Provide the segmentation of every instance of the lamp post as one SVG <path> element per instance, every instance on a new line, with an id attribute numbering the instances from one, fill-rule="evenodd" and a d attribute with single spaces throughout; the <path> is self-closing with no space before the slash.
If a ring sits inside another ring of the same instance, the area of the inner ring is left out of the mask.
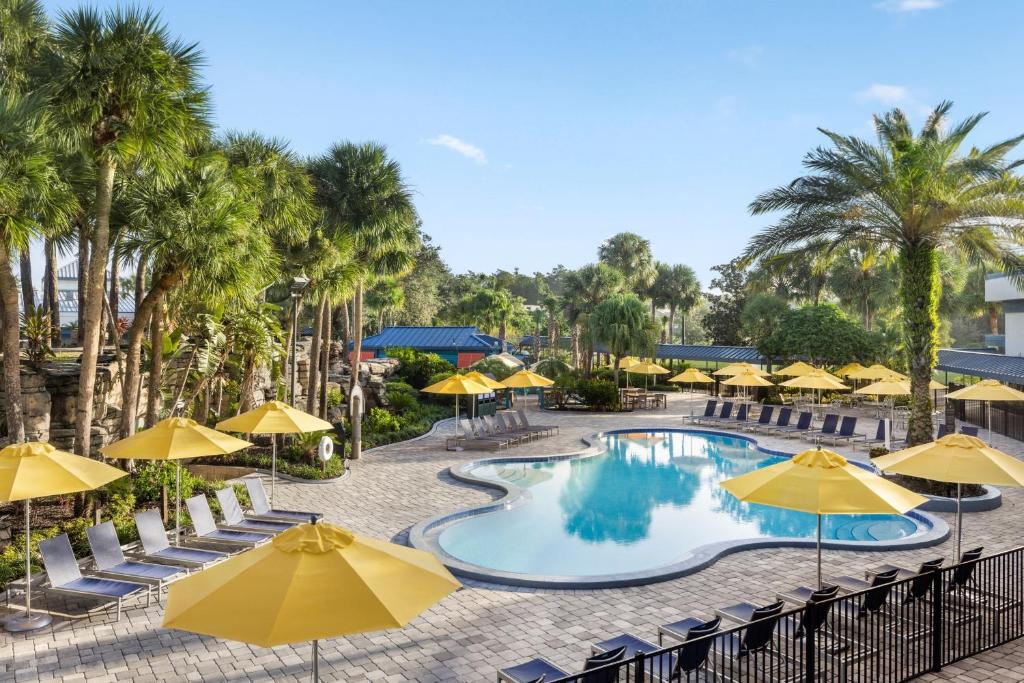
<path id="1" fill-rule="evenodd" d="M 301 274 L 293 278 L 289 288 L 292 301 L 292 331 L 291 336 L 292 342 L 290 352 L 290 404 L 295 408 L 297 383 L 297 354 L 299 329 L 298 328 L 298 314 L 302 297 L 310 282 L 309 278 Z"/>

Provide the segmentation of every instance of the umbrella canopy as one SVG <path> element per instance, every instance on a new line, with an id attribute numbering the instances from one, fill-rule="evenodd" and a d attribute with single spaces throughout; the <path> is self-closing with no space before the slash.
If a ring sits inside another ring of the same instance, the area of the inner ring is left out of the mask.
<path id="1" fill-rule="evenodd" d="M 507 388 L 520 388 L 545 387 L 553 385 L 554 381 L 536 373 L 526 370 L 521 370 L 502 381 L 502 385 Z"/>
<path id="2" fill-rule="evenodd" d="M 691 383 L 713 383 L 715 380 L 695 368 L 689 368 L 681 373 L 667 380 L 668 382 Z"/>
<path id="3" fill-rule="evenodd" d="M 231 558 L 170 585 L 163 626 L 266 647 L 309 641 L 314 642 L 314 676 L 316 671 L 316 640 L 401 627 L 461 586 L 459 582 L 429 553 L 357 534 L 328 523 L 298 525 L 276 536 L 271 542 Z"/>
<path id="4" fill-rule="evenodd" d="M 895 378 L 885 380 L 878 381 L 856 390 L 853 393 L 869 395 L 910 395 L 910 384 Z"/>
<path id="5" fill-rule="evenodd" d="M 781 376 L 796 377 L 807 375 L 818 370 L 815 367 L 802 361 L 798 361 L 776 371 L 773 374 Z"/>
<path id="6" fill-rule="evenodd" d="M 947 394 L 946 398 L 965 400 L 992 401 L 1024 401 L 1024 392 L 1012 388 L 993 379 L 984 379 L 974 384 Z"/>
<path id="7" fill-rule="evenodd" d="M 618 369 L 625 369 L 640 362 L 640 360 L 633 356 L 625 356 L 619 360 L 618 365 Z"/>
<path id="8" fill-rule="evenodd" d="M 158 422 L 152 427 L 99 449 L 106 458 L 153 460 L 176 460 L 227 454 L 252 446 L 249 442 L 201 425 L 194 420 L 182 417 L 171 417 Z"/>
<path id="9" fill-rule="evenodd" d="M 793 388 L 824 390 L 845 390 L 851 388 L 836 377 L 820 369 L 814 369 L 812 372 L 802 375 L 794 377 L 792 379 L 782 382 L 780 386 L 795 387 Z"/>
<path id="10" fill-rule="evenodd" d="M 745 372 L 753 372 L 762 376 L 769 376 L 769 373 L 747 362 L 732 363 L 711 373 L 715 376 L 733 376 Z"/>
<path id="11" fill-rule="evenodd" d="M 912 447 L 876 458 L 873 463 L 883 471 L 937 481 L 957 484 L 957 530 L 956 557 L 960 557 L 962 524 L 961 497 L 961 484 L 989 484 L 1003 486 L 1024 486 L 1024 462 L 991 447 L 978 438 L 962 434 L 950 434 L 932 442 Z"/>
<path id="12" fill-rule="evenodd" d="M 748 371 L 748 372 L 739 373 L 723 381 L 722 384 L 731 386 L 754 387 L 775 386 L 772 382 L 757 373 Z"/>
<path id="13" fill-rule="evenodd" d="M 850 379 L 867 380 L 882 380 L 893 376 L 897 376 L 904 380 L 909 379 L 905 376 L 880 364 L 874 364 L 872 366 L 848 373 L 846 377 Z"/>
<path id="14" fill-rule="evenodd" d="M 26 606 L 24 612 L 8 619 L 4 625 L 7 630 L 17 632 L 34 630 L 47 626 L 53 620 L 47 613 L 33 616 L 31 604 L 31 574 L 30 549 L 31 545 L 30 502 L 32 498 L 73 493 L 96 489 L 127 474 L 123 471 L 96 460 L 60 451 L 50 444 L 41 442 L 29 442 L 10 445 L 0 450 L 0 502 L 25 501 L 25 554 Z"/>
<path id="15" fill-rule="evenodd" d="M 455 416 L 454 433 L 456 442 L 454 446 L 455 450 L 463 450 L 458 444 L 460 431 L 459 422 L 459 410 L 458 395 L 474 395 L 490 393 L 494 390 L 467 375 L 456 374 L 423 389 L 422 392 L 455 396 Z"/>
<path id="16" fill-rule="evenodd" d="M 507 388 L 498 381 L 491 378 L 478 371 L 470 371 L 464 376 L 492 390 L 503 390 Z"/>
<path id="17" fill-rule="evenodd" d="M 864 366 L 857 362 L 851 362 L 836 370 L 833 374 L 841 378 L 845 378 L 858 371 L 865 369 Z"/>
<path id="18" fill-rule="evenodd" d="M 903 513 L 926 502 L 926 498 L 848 462 L 844 457 L 835 452 L 817 448 L 804 451 L 783 462 L 756 470 L 721 483 L 721 487 L 743 501 L 818 515 L 818 579 L 821 584 L 821 514 L 852 514 Z"/>
<path id="19" fill-rule="evenodd" d="M 334 429 L 332 424 L 315 416 L 295 408 L 281 401 L 269 401 L 256 408 L 234 417 L 217 422 L 216 428 L 220 430 L 242 433 L 277 434 L 306 433 Z"/>
<path id="20" fill-rule="evenodd" d="M 625 368 L 625 372 L 633 374 L 656 375 L 667 374 L 671 372 L 669 370 L 653 362 L 640 361 Z"/>
<path id="21" fill-rule="evenodd" d="M 472 366 L 489 361 L 497 361 L 511 369 L 515 369 L 524 367 L 524 362 L 508 352 L 502 352 L 502 353 L 486 356 L 475 362 Z"/>

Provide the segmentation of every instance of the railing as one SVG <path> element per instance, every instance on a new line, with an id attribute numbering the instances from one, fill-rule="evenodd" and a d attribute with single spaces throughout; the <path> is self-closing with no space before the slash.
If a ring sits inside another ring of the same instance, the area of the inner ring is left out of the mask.
<path id="1" fill-rule="evenodd" d="M 546 678 L 545 683 L 634 683 L 654 681 L 703 682 L 707 681 L 776 682 L 822 681 L 875 683 L 905 681 L 1024 636 L 1024 547 L 954 566 L 782 612 L 774 624 L 768 619 L 721 629 L 714 634 L 634 656 L 623 661 L 562 678 Z M 762 644 L 756 643 L 758 630 L 770 634 Z M 722 619 L 723 628 L 735 622 Z M 819 628 L 803 626 L 820 622 Z"/>
<path id="2" fill-rule="evenodd" d="M 1024 441 L 1024 406 L 1017 403 L 1005 402 L 994 402 L 991 407 L 991 425 L 993 433 L 1004 435 L 1014 439 Z M 954 400 L 956 418 L 971 423 L 987 430 L 988 422 L 988 410 L 984 401 L 958 401 Z"/>

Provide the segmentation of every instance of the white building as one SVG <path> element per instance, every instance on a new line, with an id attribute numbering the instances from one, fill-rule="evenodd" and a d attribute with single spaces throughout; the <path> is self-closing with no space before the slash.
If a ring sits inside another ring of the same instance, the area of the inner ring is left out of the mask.
<path id="1" fill-rule="evenodd" d="M 1024 356 L 1024 290 L 1014 284 L 1012 280 L 1003 274 L 990 274 L 986 276 L 985 287 L 985 302 L 1001 303 L 1004 314 L 1004 336 L 1005 356 Z"/>
<path id="2" fill-rule="evenodd" d="M 71 262 L 59 268 L 57 272 L 57 287 L 60 316 L 60 326 L 63 328 L 72 323 L 78 324 L 78 262 Z M 125 319 L 130 322 L 134 319 L 135 306 L 134 293 L 122 291 L 119 298 L 118 311 L 118 319 Z"/>

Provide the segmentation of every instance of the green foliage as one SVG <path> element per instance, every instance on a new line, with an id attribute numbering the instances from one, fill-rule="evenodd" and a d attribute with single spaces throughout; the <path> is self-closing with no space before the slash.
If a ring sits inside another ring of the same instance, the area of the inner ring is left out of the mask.
<path id="1" fill-rule="evenodd" d="M 473 364 L 470 370 L 493 376 L 498 381 L 502 381 L 516 372 L 516 369 L 510 367 L 505 363 L 492 357 L 486 357 Z"/>
<path id="2" fill-rule="evenodd" d="M 327 393 L 326 405 L 328 409 L 338 409 L 343 405 L 344 399 L 344 394 L 340 389 L 334 388 L 330 388 Z"/>
<path id="3" fill-rule="evenodd" d="M 715 266 L 711 269 L 720 274 L 711 281 L 711 289 L 718 291 L 706 294 L 708 310 L 703 319 L 704 327 L 713 344 L 720 345 L 743 345 L 746 340 L 742 331 L 742 313 L 747 300 L 746 275 L 738 258 L 727 263 Z"/>
<path id="4" fill-rule="evenodd" d="M 598 305 L 591 314 L 588 325 L 595 342 L 603 343 L 616 359 L 616 363 L 624 356 L 633 354 L 638 355 L 647 355 L 653 348 L 652 328 L 653 322 L 647 312 L 647 308 L 635 294 L 615 294 Z"/>
<path id="5" fill-rule="evenodd" d="M 780 349 L 783 358 L 804 358 L 814 365 L 840 365 L 856 360 L 867 362 L 879 357 L 881 347 L 880 336 L 867 332 L 859 325 L 850 319 L 834 304 L 816 305 L 788 311 L 782 315 L 777 331 L 764 343 L 771 348 Z"/>
<path id="6" fill-rule="evenodd" d="M 294 434 L 289 440 L 284 450 L 286 457 L 294 461 L 307 463 L 311 465 L 319 465 L 318 452 L 320 442 L 323 437 L 327 436 L 337 443 L 331 431 L 322 431 Z"/>
<path id="7" fill-rule="evenodd" d="M 784 319 L 791 309 L 781 297 L 769 294 L 759 293 L 748 298 L 741 314 L 743 333 L 755 346 L 761 355 L 770 359 L 783 357 L 793 353 L 780 345 L 779 333 L 782 328 Z"/>
<path id="8" fill-rule="evenodd" d="M 607 380 L 587 379 L 578 382 L 575 391 L 581 401 L 590 409 L 596 411 L 605 411 L 614 409 L 618 406 L 619 398 L 619 391 L 615 383 Z"/>
<path id="9" fill-rule="evenodd" d="M 21 315 L 21 335 L 26 341 L 25 358 L 32 363 L 41 363 L 56 357 L 50 345 L 53 334 L 53 328 L 49 313 L 39 305 Z"/>
<path id="10" fill-rule="evenodd" d="M 392 379 L 386 382 L 386 397 L 390 408 L 397 413 L 403 413 L 416 408 L 419 402 L 416 390 L 409 384 L 401 380 Z"/>
<path id="11" fill-rule="evenodd" d="M 401 428 L 402 424 L 400 419 L 385 409 L 378 407 L 372 407 L 363 419 L 363 425 L 368 432 L 382 432 L 395 431 Z"/>
<path id="12" fill-rule="evenodd" d="M 434 377 L 442 373 L 447 373 L 446 377 L 455 372 L 455 367 L 448 361 L 433 353 L 424 353 L 408 348 L 390 348 L 386 350 L 387 357 L 399 360 L 397 376 L 416 389 L 421 389 L 435 382 Z"/>

